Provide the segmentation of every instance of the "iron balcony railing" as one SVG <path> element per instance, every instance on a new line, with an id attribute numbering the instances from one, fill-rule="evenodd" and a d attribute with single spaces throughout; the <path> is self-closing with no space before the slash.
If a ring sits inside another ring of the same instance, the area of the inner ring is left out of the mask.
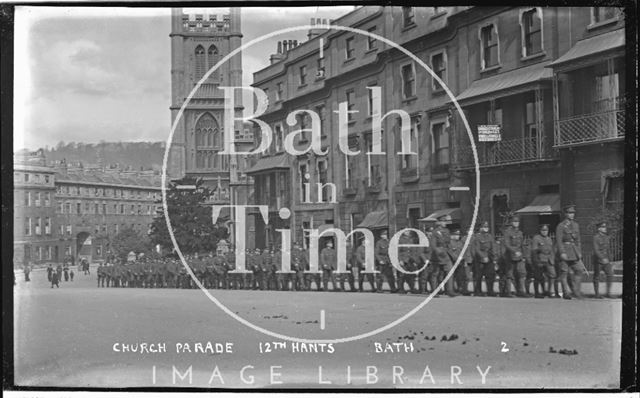
<path id="1" fill-rule="evenodd" d="M 573 116 L 556 121 L 555 147 L 559 147 L 576 145 L 623 139 L 625 135 L 625 109 L 617 108 L 584 115 Z"/>
<path id="2" fill-rule="evenodd" d="M 478 162 L 480 167 L 487 167 L 540 161 L 553 159 L 556 155 L 551 146 L 548 139 L 543 136 L 534 136 L 532 137 L 499 141 L 497 142 L 480 142 L 476 143 L 476 147 L 478 155 Z M 455 167 L 459 169 L 472 168 L 475 166 L 473 156 L 472 147 L 469 145 L 460 147 L 457 152 L 457 161 Z"/>

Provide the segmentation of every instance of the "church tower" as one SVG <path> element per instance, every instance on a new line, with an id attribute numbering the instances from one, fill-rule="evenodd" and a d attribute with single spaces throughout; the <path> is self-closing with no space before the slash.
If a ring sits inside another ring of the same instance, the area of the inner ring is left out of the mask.
<path id="1" fill-rule="evenodd" d="M 196 177 L 204 179 L 206 185 L 215 190 L 214 202 L 230 203 L 230 182 L 236 179 L 236 175 L 231 176 L 231 170 L 237 171 L 237 159 L 228 155 L 218 155 L 224 146 L 224 134 L 234 134 L 242 143 L 244 136 L 241 124 L 236 124 L 235 131 L 229 132 L 224 131 L 224 96 L 220 86 L 242 86 L 242 60 L 240 52 L 216 70 L 199 88 L 189 102 L 175 129 L 168 162 L 167 171 L 169 179 L 178 179 L 184 177 Z M 205 73 L 225 56 L 242 45 L 241 22 L 240 9 L 234 6 L 227 15 L 199 14 L 186 14 L 180 9 L 172 9 L 171 20 L 171 122 L 174 123 L 180 109 L 189 94 Z M 241 93 L 237 91 L 236 114 L 241 115 Z"/>

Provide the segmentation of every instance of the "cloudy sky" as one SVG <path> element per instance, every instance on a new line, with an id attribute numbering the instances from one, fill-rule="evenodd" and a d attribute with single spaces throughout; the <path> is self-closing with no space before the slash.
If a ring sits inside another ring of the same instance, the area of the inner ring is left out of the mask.
<path id="1" fill-rule="evenodd" d="M 59 142 L 77 142 L 166 140 L 170 130 L 170 9 L 155 8 L 17 7 L 15 21 L 14 149 L 54 146 Z M 283 28 L 309 24 L 310 18 L 337 18 L 354 9 L 350 7 L 242 8 L 243 42 Z M 251 73 L 267 65 L 269 56 L 276 48 L 276 43 L 286 37 L 281 36 L 269 39 L 243 52 L 244 84 L 251 84 Z M 306 40 L 306 32 L 287 33 L 286 38 L 302 41 Z M 208 9 L 210 14 L 225 14 L 229 9 Z M 186 9 L 190 12 L 203 12 L 203 9 Z"/>

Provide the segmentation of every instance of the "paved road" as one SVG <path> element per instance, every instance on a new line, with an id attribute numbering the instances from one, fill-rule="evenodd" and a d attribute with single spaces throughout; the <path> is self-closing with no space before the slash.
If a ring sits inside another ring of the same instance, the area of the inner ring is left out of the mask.
<path id="1" fill-rule="evenodd" d="M 618 386 L 621 316 L 621 300 L 588 300 L 580 301 L 459 297 L 434 299 L 414 316 L 388 331 L 359 341 L 333 345 L 333 353 L 292 352 L 293 342 L 286 342 L 286 348 L 260 354 L 258 345 L 275 340 L 245 326 L 220 311 L 200 290 L 95 288 L 95 276 L 76 275 L 76 280 L 53 290 L 48 286 L 45 273 L 36 272 L 27 284 L 19 274 L 15 292 L 15 364 L 16 384 L 33 386 L 114 387 L 154 386 L 162 386 L 233 388 L 270 387 L 343 388 L 348 386 L 445 388 L 558 387 L 606 388 Z M 240 316 L 260 326 L 279 333 L 312 339 L 330 339 L 364 333 L 387 324 L 417 305 L 424 297 L 409 295 L 300 292 L 212 291 L 217 298 Z M 166 353 L 114 352 L 114 344 L 165 343 Z M 194 352 L 198 343 L 233 343 L 233 353 Z M 376 344 L 397 343 L 413 344 L 413 352 L 376 353 Z M 177 343 L 189 343 L 192 352 L 176 352 Z M 320 329 L 322 309 L 325 313 L 326 329 Z"/>

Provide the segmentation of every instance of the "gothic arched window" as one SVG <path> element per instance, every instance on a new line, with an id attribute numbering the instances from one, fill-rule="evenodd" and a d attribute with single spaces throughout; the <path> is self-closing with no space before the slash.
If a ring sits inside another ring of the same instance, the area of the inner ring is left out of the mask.
<path id="1" fill-rule="evenodd" d="M 212 156 L 216 156 L 211 152 L 211 148 L 214 144 L 214 132 L 218 132 L 218 124 L 211 114 L 205 113 L 200 117 L 196 123 L 195 130 L 196 140 L 195 144 L 196 150 L 196 168 L 205 168 L 209 169 L 213 167 L 214 163 Z"/>
<path id="2" fill-rule="evenodd" d="M 221 147 L 220 146 L 220 135 L 218 129 L 213 129 L 212 133 L 213 141 L 213 146 L 217 148 Z"/>
<path id="3" fill-rule="evenodd" d="M 208 69 L 210 69 L 219 62 L 220 59 L 218 49 L 213 45 L 211 45 L 208 50 L 207 57 L 208 65 Z M 219 74 L 218 70 L 217 70 L 213 72 L 212 76 L 214 79 L 218 79 L 219 75 Z"/>
<path id="4" fill-rule="evenodd" d="M 199 46 L 196 47 L 195 52 L 195 79 L 199 79 L 203 76 L 206 71 L 205 58 L 205 52 L 203 47 L 199 45 Z"/>

